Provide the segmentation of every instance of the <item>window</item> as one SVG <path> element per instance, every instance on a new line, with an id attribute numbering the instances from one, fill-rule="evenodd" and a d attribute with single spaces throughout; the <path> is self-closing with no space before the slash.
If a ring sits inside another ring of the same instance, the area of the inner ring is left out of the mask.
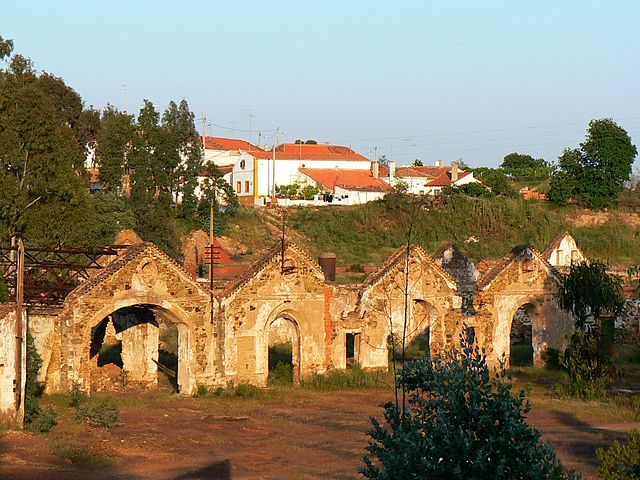
<path id="1" fill-rule="evenodd" d="M 250 183 L 249 181 L 245 181 L 245 193 L 249 193 L 250 187 Z"/>
<path id="2" fill-rule="evenodd" d="M 237 193 L 241 193 L 241 181 L 237 181 L 237 190 L 236 188 Z"/>
<path id="3" fill-rule="evenodd" d="M 240 163 L 240 167 L 241 169 L 245 169 L 246 162 L 244 161 L 246 160 L 241 160 Z"/>

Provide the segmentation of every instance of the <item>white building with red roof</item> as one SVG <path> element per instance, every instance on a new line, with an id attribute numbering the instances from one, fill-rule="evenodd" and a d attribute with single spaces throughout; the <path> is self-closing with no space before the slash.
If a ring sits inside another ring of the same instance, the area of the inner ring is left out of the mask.
<path id="1" fill-rule="evenodd" d="M 396 168 L 395 162 L 391 161 L 389 167 L 381 167 L 380 177 L 389 184 L 394 186 L 400 181 L 407 185 L 407 192 L 416 195 L 436 195 L 440 194 L 443 188 L 449 186 L 460 186 L 471 183 L 482 183 L 474 177 L 472 172 L 461 170 L 456 163 L 446 166 L 443 161 L 438 160 L 434 166 L 401 166 Z"/>
<path id="2" fill-rule="evenodd" d="M 325 202 L 345 205 L 352 205 L 361 204 L 380 199 L 391 189 L 390 185 L 382 180 L 369 170 L 300 168 L 300 176 L 299 180 L 302 185 L 311 185 L 330 195 L 324 195 Z"/>

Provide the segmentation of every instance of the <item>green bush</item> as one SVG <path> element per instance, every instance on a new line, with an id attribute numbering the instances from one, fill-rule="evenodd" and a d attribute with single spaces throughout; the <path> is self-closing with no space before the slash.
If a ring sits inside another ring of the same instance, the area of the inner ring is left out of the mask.
<path id="1" fill-rule="evenodd" d="M 89 398 L 87 394 L 82 390 L 79 383 L 74 383 L 69 396 L 69 406 L 73 408 L 77 408 L 81 405 L 87 402 Z"/>
<path id="2" fill-rule="evenodd" d="M 372 371 L 365 370 L 356 362 L 348 370 L 332 370 L 323 374 L 315 374 L 305 378 L 301 382 L 302 388 L 313 390 L 334 390 L 364 388 L 373 388 L 388 387 L 391 380 L 388 373 L 376 370 Z"/>
<path id="3" fill-rule="evenodd" d="M 95 405 L 81 404 L 76 411 L 76 420 L 79 422 L 85 422 L 93 427 L 99 427 L 110 428 L 116 425 L 119 420 L 119 411 L 117 405 L 108 399 L 100 399 Z"/>
<path id="4" fill-rule="evenodd" d="M 293 384 L 293 367 L 290 363 L 282 362 L 278 362 L 274 369 L 269 372 L 269 376 L 268 381 L 269 385 L 276 386 L 287 386 Z"/>
<path id="5" fill-rule="evenodd" d="M 604 480 L 635 480 L 640 479 L 640 430 L 634 430 L 629 433 L 626 443 L 615 441 L 612 446 L 607 449 L 601 448 L 597 449 L 596 454 L 599 462 L 598 473 Z"/>
<path id="6" fill-rule="evenodd" d="M 531 407 L 523 392 L 513 396 L 507 370 L 503 366 L 492 374 L 486 363 L 486 354 L 463 337 L 460 349 L 447 352 L 444 357 L 428 358 L 409 363 L 399 374 L 399 385 L 406 395 L 406 402 L 387 403 L 384 407 L 384 426 L 374 418 L 369 433 L 368 455 L 364 457 L 365 466 L 359 470 L 366 478 L 378 480 L 395 480 L 431 478 L 483 479 L 487 478 L 522 479 L 576 479 L 575 472 L 566 471 L 556 456 L 551 444 L 540 442 L 541 433 L 526 423 L 525 418 Z"/>
<path id="7" fill-rule="evenodd" d="M 57 423 L 57 414 L 50 408 L 45 408 L 40 410 L 36 416 L 31 419 L 28 425 L 28 429 L 35 432 L 42 433 L 46 433 L 50 431 Z"/>
<path id="8" fill-rule="evenodd" d="M 253 398 L 257 397 L 260 391 L 256 386 L 249 384 L 239 384 L 235 389 L 235 396 L 243 398 Z"/>

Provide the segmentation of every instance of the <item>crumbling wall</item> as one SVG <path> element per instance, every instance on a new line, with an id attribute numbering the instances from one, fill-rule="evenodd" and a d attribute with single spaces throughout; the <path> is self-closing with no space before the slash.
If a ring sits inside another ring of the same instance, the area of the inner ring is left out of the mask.
<path id="1" fill-rule="evenodd" d="M 274 256 L 244 284 L 229 292 L 223 301 L 225 330 L 224 358 L 224 372 L 227 380 L 265 385 L 268 377 L 268 361 L 269 333 L 271 324 L 282 317 L 296 325 L 298 352 L 293 353 L 299 363 L 293 377 L 303 377 L 326 370 L 325 283 L 319 267 L 295 248 L 288 247 L 285 259 L 288 270 L 283 274 L 281 256 Z"/>
<path id="2" fill-rule="evenodd" d="M 0 424 L 8 424 L 21 423 L 24 410 L 24 399 L 16 396 L 17 390 L 24 392 L 24 387 L 26 376 L 26 315 L 24 313 L 22 329 L 24 336 L 24 341 L 22 345 L 22 363 L 20 367 L 22 372 L 21 379 L 21 385 L 17 385 L 16 366 L 16 350 L 17 346 L 16 339 L 16 304 L 0 304 Z"/>
<path id="3" fill-rule="evenodd" d="M 221 355 L 211 340 L 218 337 L 217 324 L 211 321 L 211 309 L 216 307 L 211 304 L 209 294 L 158 249 L 150 245 L 139 245 L 130 248 L 121 259 L 113 262 L 110 266 L 74 291 L 66 300 L 63 309 L 59 314 L 61 329 L 61 381 L 58 387 L 47 379 L 48 386 L 53 390 L 68 391 L 76 381 L 86 390 L 90 390 L 91 380 L 90 346 L 93 328 L 107 316 L 120 309 L 139 305 L 148 306 L 163 313 L 166 317 L 178 325 L 180 344 L 178 380 L 181 393 L 189 394 L 194 393 L 198 383 L 209 385 L 220 384 Z M 150 349 L 151 338 L 138 351 L 138 355 L 145 355 L 146 364 L 157 347 Z M 140 359 L 133 357 L 127 362 L 131 365 Z M 151 369 L 141 375 L 146 378 Z"/>

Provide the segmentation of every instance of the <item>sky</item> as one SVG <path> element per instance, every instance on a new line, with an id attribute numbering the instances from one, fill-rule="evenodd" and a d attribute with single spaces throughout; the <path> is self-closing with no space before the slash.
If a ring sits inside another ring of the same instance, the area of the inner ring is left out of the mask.
<path id="1" fill-rule="evenodd" d="M 640 16 L 640 1 L 541 0 L 397 1 L 257 1 L 120 1 L 34 1 L 5 2 L 0 11 L 0 35 L 14 40 L 15 51 L 32 59 L 36 68 L 60 76 L 82 96 L 86 104 L 102 109 L 108 103 L 135 114 L 146 97 L 163 111 L 170 100 L 186 99 L 196 116 L 198 129 L 210 135 L 239 138 L 270 145 L 276 142 L 276 128 L 280 128 L 280 142 L 308 139 L 350 146 L 373 159 L 377 153 L 404 165 L 418 158 L 426 165 L 440 158 L 448 162 L 462 159 L 471 166 L 498 166 L 506 154 L 516 151 L 554 162 L 565 148 L 576 148 L 583 139 L 590 120 L 609 116 L 627 131 L 636 145 L 640 144 L 640 35 L 637 24 Z"/>

